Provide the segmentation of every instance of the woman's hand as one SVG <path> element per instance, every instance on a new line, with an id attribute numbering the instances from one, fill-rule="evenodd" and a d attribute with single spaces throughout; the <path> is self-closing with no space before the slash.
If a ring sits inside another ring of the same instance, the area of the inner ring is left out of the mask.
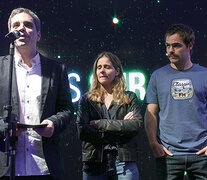
<path id="1" fill-rule="evenodd" d="M 91 121 L 90 122 L 91 127 L 92 126 L 96 126 L 100 121 L 101 120 L 93 120 Z"/>
<path id="2" fill-rule="evenodd" d="M 129 112 L 129 113 L 125 115 L 124 120 L 129 120 L 133 119 L 134 112 L 133 114 L 133 112 Z"/>

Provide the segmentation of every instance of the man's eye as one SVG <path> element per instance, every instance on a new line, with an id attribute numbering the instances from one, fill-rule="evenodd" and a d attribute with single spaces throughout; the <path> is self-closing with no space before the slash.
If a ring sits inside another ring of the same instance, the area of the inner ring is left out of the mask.
<path id="1" fill-rule="evenodd" d="M 181 46 L 178 44 L 176 44 L 172 47 L 177 48 Z"/>
<path id="2" fill-rule="evenodd" d="M 25 26 L 29 28 L 32 28 L 33 26 L 33 24 L 31 23 L 25 23 Z"/>
<path id="3" fill-rule="evenodd" d="M 13 28 L 17 28 L 19 25 L 18 24 L 14 24 L 13 27 Z"/>

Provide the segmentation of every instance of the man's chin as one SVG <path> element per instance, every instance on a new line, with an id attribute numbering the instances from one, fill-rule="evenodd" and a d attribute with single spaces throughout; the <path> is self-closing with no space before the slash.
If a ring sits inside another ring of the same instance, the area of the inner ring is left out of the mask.
<path id="1" fill-rule="evenodd" d="M 170 58 L 170 62 L 173 63 L 179 62 L 179 59 L 177 58 Z"/>
<path id="2" fill-rule="evenodd" d="M 18 47 L 22 47 L 26 45 L 26 43 L 24 42 L 19 42 L 14 44 L 16 45 L 14 46 Z"/>

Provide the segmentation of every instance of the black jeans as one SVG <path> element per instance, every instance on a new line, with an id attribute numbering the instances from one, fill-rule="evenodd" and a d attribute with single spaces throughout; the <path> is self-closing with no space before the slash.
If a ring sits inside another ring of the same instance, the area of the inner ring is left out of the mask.
<path id="1" fill-rule="evenodd" d="M 193 154 L 191 155 L 175 155 L 171 157 L 171 156 L 166 155 L 160 158 L 156 158 L 156 160 L 157 180 L 181 180 L 185 179 L 194 180 L 207 180 L 207 157 L 205 154 L 199 155 Z M 186 172 L 187 172 L 187 176 L 186 178 L 184 174 Z"/>

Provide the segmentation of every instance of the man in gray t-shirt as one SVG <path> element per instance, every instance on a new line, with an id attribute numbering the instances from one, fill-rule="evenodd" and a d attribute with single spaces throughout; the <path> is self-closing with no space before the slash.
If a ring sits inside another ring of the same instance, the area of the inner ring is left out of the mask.
<path id="1" fill-rule="evenodd" d="M 146 113 L 145 126 L 151 148 L 156 159 L 156 164 L 158 180 L 182 179 L 185 171 L 186 171 L 190 179 L 207 179 L 207 107 L 207 68 L 202 67 L 191 62 L 191 53 L 193 48 L 195 36 L 193 30 L 188 26 L 181 24 L 175 24 L 168 29 L 165 36 L 166 48 L 170 64 L 167 65 L 153 72 L 149 82 L 145 102 L 148 104 Z"/>

